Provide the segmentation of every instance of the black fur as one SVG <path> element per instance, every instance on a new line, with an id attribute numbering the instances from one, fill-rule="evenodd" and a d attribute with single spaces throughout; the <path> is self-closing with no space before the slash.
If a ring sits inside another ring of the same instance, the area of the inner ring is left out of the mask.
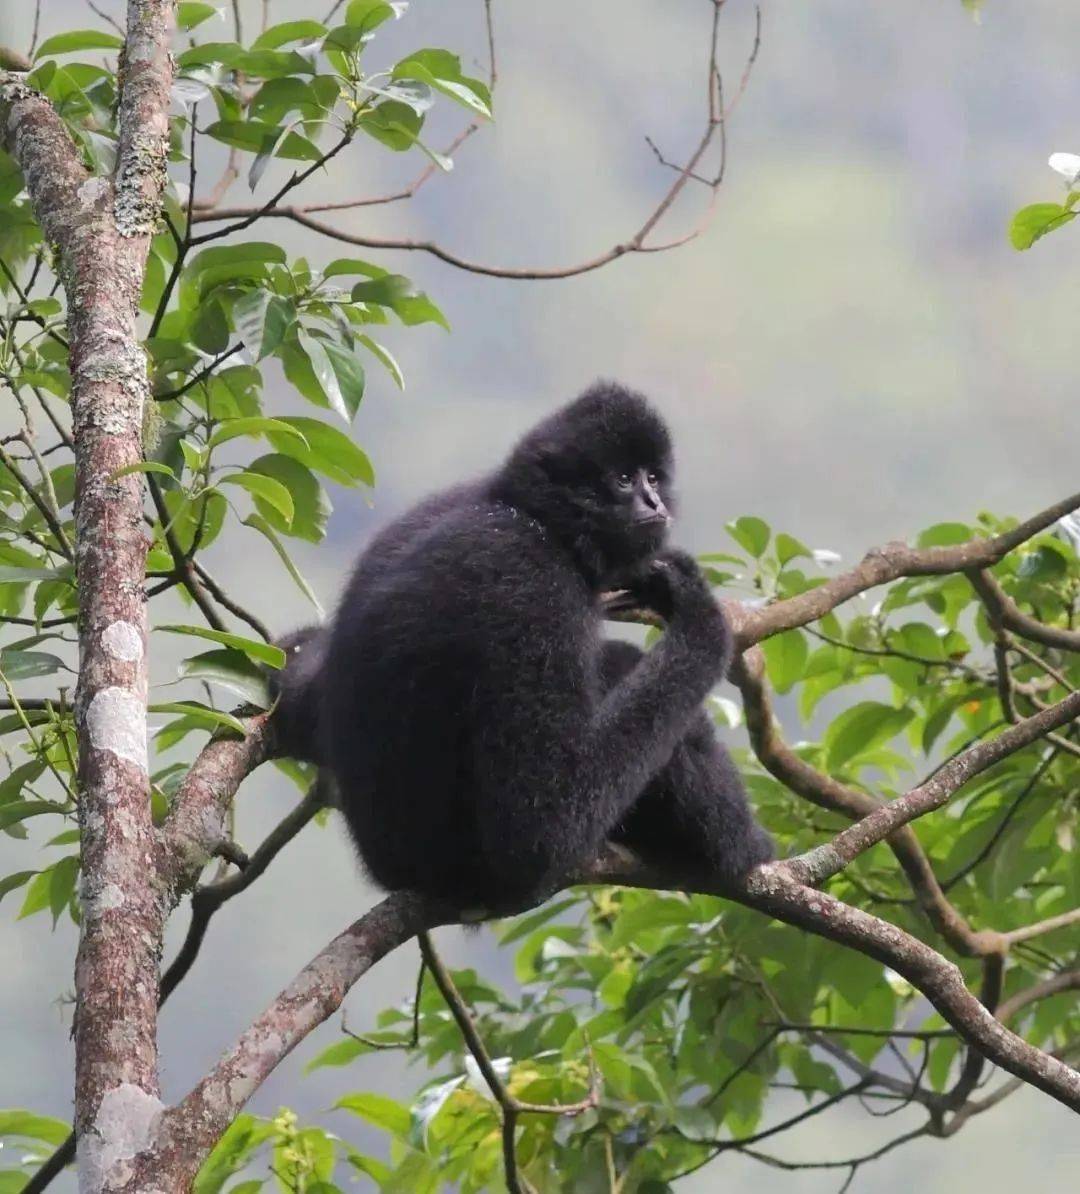
<path id="1" fill-rule="evenodd" d="M 754 820 L 741 779 L 725 747 L 717 739 L 710 719 L 702 708 L 693 716 L 688 729 L 666 765 L 652 780 L 610 836 L 647 860 L 724 879 L 738 876 L 753 866 L 774 858 L 772 838 Z M 600 666 L 601 686 L 605 692 L 633 670 L 643 655 L 637 647 L 625 642 L 611 641 L 604 644 Z"/>
<path id="2" fill-rule="evenodd" d="M 342 809 L 367 868 L 380 885 L 455 900 L 460 907 L 510 908 L 547 892 L 615 833 L 631 845 L 732 876 L 768 856 L 765 836 L 753 825 L 737 775 L 702 719 L 701 702 L 730 662 L 730 631 L 695 562 L 683 553 L 663 549 L 671 497 L 671 450 L 665 424 L 639 394 L 601 383 L 527 434 L 496 474 L 429 498 L 381 533 L 360 559 L 333 625 L 298 652 L 299 672 L 280 681 L 281 711 L 318 708 L 318 731 L 286 729 L 280 739 L 332 772 Z M 645 656 L 603 643 L 598 595 L 616 583 L 629 586 L 669 621 L 661 641 Z"/>
<path id="3" fill-rule="evenodd" d="M 278 753 L 304 761 L 318 762 L 319 693 L 328 631 L 317 626 L 309 626 L 290 633 L 277 640 L 276 645 L 286 653 L 286 662 L 283 669 L 267 670 L 268 687 L 275 704 L 274 726 Z"/>

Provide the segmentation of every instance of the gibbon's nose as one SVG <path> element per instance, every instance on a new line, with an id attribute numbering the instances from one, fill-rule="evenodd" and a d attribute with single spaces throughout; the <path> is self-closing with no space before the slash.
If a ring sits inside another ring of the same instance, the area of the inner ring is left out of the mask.
<path id="1" fill-rule="evenodd" d="M 665 505 L 656 488 L 650 482 L 646 476 L 641 475 L 635 496 L 635 522 L 643 523 L 660 522 L 667 522 L 670 517 Z"/>

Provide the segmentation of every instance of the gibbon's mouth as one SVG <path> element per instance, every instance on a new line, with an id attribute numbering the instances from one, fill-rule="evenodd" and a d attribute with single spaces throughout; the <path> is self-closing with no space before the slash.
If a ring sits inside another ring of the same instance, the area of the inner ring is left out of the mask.
<path id="1" fill-rule="evenodd" d="M 644 529 L 661 526 L 667 526 L 670 521 L 670 517 L 665 514 L 657 514 L 636 518 L 631 525 L 636 529 Z"/>

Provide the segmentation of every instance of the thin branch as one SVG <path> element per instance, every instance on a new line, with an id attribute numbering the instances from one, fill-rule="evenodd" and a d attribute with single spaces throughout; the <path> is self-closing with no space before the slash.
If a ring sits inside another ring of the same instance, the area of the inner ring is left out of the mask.
<path id="1" fill-rule="evenodd" d="M 810 590 L 761 608 L 740 607 L 736 628 L 739 648 L 744 648 L 765 638 L 818 620 L 849 599 L 870 589 L 904 577 L 939 575 L 984 568 L 996 563 L 1008 553 L 1080 507 L 1080 494 L 1074 494 L 1033 516 L 1008 532 L 947 547 L 913 548 L 899 541 L 871 549 L 857 566 Z"/>
<path id="2" fill-rule="evenodd" d="M 799 757 L 781 737 L 773 711 L 766 681 L 764 657 L 759 649 L 751 648 L 737 658 L 731 674 L 741 693 L 752 749 L 764 768 L 788 788 L 818 806 L 856 821 L 874 812 L 880 805 L 874 798 L 819 771 Z M 993 940 L 993 934 L 975 932 L 947 898 L 919 841 L 910 828 L 903 828 L 887 839 L 915 894 L 917 900 L 933 926 L 952 946 L 965 955 L 976 956 L 1001 947 Z"/>
<path id="3" fill-rule="evenodd" d="M 41 0 L 35 0 L 34 15 L 31 40 L 28 52 L 28 57 L 32 62 L 39 37 L 41 9 Z"/>
<path id="4" fill-rule="evenodd" d="M 275 206 L 281 198 L 300 185 L 318 170 L 322 168 L 352 141 L 354 133 L 348 132 L 328 151 L 302 171 L 293 173 L 290 177 L 267 201 L 261 208 L 256 209 L 235 223 L 224 228 L 189 239 L 189 246 L 194 247 L 221 238 L 243 230 L 264 216 L 276 214 Z M 228 218 L 210 210 L 194 213 L 192 218 L 197 222 L 202 220 Z"/>
<path id="5" fill-rule="evenodd" d="M 344 1013 L 342 1017 L 341 1030 L 343 1034 L 376 1051 L 402 1050 L 413 1051 L 418 1047 L 420 1034 L 420 1012 L 424 981 L 427 971 L 426 963 L 422 957 L 417 975 L 413 1003 L 412 1020 L 410 1036 L 406 1041 L 380 1041 L 368 1036 L 352 1032 L 346 1025 Z"/>
<path id="6" fill-rule="evenodd" d="M 265 624 L 254 614 L 233 600 L 197 559 L 192 559 L 191 566 L 206 590 L 217 603 L 240 620 L 246 622 L 261 638 L 270 643 L 273 637 Z"/>
<path id="7" fill-rule="evenodd" d="M 741 1150 L 743 1154 L 770 1167 L 788 1171 L 840 1169 L 856 1169 L 860 1166 L 874 1161 L 901 1146 L 921 1137 L 933 1134 L 932 1124 L 928 1123 L 922 1126 L 897 1137 L 878 1148 L 860 1156 L 842 1160 L 814 1162 L 792 1162 L 748 1148 Z"/>
<path id="8" fill-rule="evenodd" d="M 1074 692 L 1059 702 L 1015 724 L 993 739 L 976 745 L 945 766 L 931 779 L 864 817 L 854 825 L 842 831 L 830 842 L 793 861 L 807 882 L 818 883 L 841 870 L 850 861 L 910 822 L 941 806 L 967 781 L 1054 730 L 1068 724 L 1080 715 L 1080 692 Z"/>
<path id="9" fill-rule="evenodd" d="M 46 523 L 56 542 L 58 551 L 70 562 L 74 562 L 74 552 L 69 539 L 59 519 L 58 515 L 21 470 L 16 462 L 4 448 L 0 445 L 0 461 L 26 494 Z"/>
<path id="10" fill-rule="evenodd" d="M 1056 747 L 1046 752 L 1039 764 L 1009 807 L 986 843 L 972 859 L 941 885 L 945 891 L 950 890 L 970 874 L 988 858 L 1004 834 L 1016 813 L 1047 772 L 1059 753 Z"/>
<path id="11" fill-rule="evenodd" d="M 1080 969 L 1075 968 L 1063 972 L 1020 991 L 1001 1003 L 998 1012 L 999 1018 L 1004 1022 L 1008 1022 L 1031 1004 L 1067 991 L 1080 990 Z"/>
<path id="12" fill-rule="evenodd" d="M 237 343 L 222 352 L 197 373 L 178 388 L 153 395 L 154 401 L 159 402 L 171 401 L 178 399 L 214 373 L 217 368 L 226 360 L 244 349 L 243 343 Z"/>
<path id="13" fill-rule="evenodd" d="M 986 568 L 973 568 L 965 572 L 992 619 L 1023 638 L 1049 646 L 1073 652 L 1080 651 L 1080 632 L 1043 623 L 1024 613 Z"/>
<path id="14" fill-rule="evenodd" d="M 243 779 L 272 755 L 274 739 L 269 714 L 261 713 L 244 719 L 245 733 L 242 737 L 217 735 L 205 746 L 189 769 L 174 798 L 168 814 L 158 833 L 160 877 L 174 901 L 195 884 L 203 867 L 220 841 L 225 838 L 225 814 Z"/>
<path id="15" fill-rule="evenodd" d="M 722 1140 L 699 1142 L 710 1146 L 709 1155 L 692 1169 L 679 1174 L 679 1178 L 707 1164 L 723 1153 L 731 1151 L 741 1151 L 753 1144 L 772 1137 L 814 1117 L 848 1099 L 863 1093 L 868 1083 L 868 1078 L 860 1081 L 829 1096 L 820 1102 L 768 1128 L 745 1137 Z M 682 1135 L 677 1128 L 670 1130 L 677 1134 Z"/>
<path id="16" fill-rule="evenodd" d="M 459 269 L 487 276 L 529 280 L 559 279 L 580 275 L 603 267 L 628 254 L 674 249 L 701 234 L 713 207 L 712 201 L 701 223 L 684 236 L 663 244 L 648 244 L 649 238 L 691 180 L 706 184 L 714 201 L 723 177 L 723 162 L 726 155 L 725 113 L 713 100 L 714 80 L 718 80 L 718 17 L 722 5 L 714 4 L 708 71 L 710 103 L 704 131 L 684 166 L 678 170 L 677 177 L 628 240 L 617 243 L 601 253 L 570 266 L 549 268 L 519 268 L 496 266 L 467 259 L 430 240 L 365 236 L 335 227 L 311 216 L 311 211 L 332 210 L 332 205 L 279 205 L 282 195 L 301 183 L 321 162 L 293 178 L 274 196 L 260 208 L 200 209 L 192 216 L 197 222 L 239 218 L 238 222 L 194 240 L 197 244 L 237 231 L 263 217 L 289 219 L 326 237 L 364 248 L 427 253 Z M 722 143 L 721 168 L 715 177 L 707 180 L 697 170 L 718 133 Z M 496 73 L 490 3 L 486 11 L 492 82 Z M 430 175 L 426 172 L 408 189 L 370 202 L 385 202 L 407 197 Z M 746 70 L 751 69 L 760 45 L 760 18 Z M 362 206 L 361 202 L 347 202 L 340 207 Z"/>
<path id="17" fill-rule="evenodd" d="M 88 7 L 93 12 L 102 20 L 112 27 L 122 37 L 125 33 L 123 26 L 109 14 L 91 0 L 84 0 Z"/>
<path id="18" fill-rule="evenodd" d="M 792 1031 L 803 1033 L 850 1036 L 864 1036 L 894 1039 L 908 1039 L 924 1041 L 956 1037 L 956 1032 L 953 1028 L 918 1030 L 905 1030 L 890 1028 L 879 1029 L 859 1026 L 825 1025 L 784 1021 L 770 1025 L 781 1031 Z"/>
<path id="19" fill-rule="evenodd" d="M 277 825 L 248 859 L 243 869 L 226 878 L 196 889 L 192 896 L 192 915 L 187 935 L 178 953 L 162 977 L 159 998 L 162 1004 L 183 980 L 196 960 L 211 919 L 221 906 L 250 887 L 267 869 L 280 852 L 307 826 L 325 804 L 316 782 L 299 803 Z"/>
<path id="20" fill-rule="evenodd" d="M 969 1045 L 959 1076 L 952 1088 L 945 1092 L 942 1102 L 947 1109 L 956 1109 L 963 1105 L 978 1085 L 984 1069 L 985 1058 L 978 1048 Z M 1004 974 L 1004 954 L 988 955 L 983 961 L 983 978 L 980 996 L 983 1006 L 992 1014 L 996 1014 L 1002 993 Z"/>
<path id="21" fill-rule="evenodd" d="M 991 612 L 989 616 L 998 636 L 994 645 L 994 653 L 996 669 L 996 681 L 1000 704 L 1007 720 L 1012 724 L 1018 724 L 1022 719 L 1015 705 L 1014 696 L 1016 685 L 1008 663 L 1007 652 L 1011 643 L 1000 622 L 995 622 L 995 613 Z M 1058 749 L 1074 756 L 1080 758 L 1080 747 L 1065 737 L 1052 733 L 1046 733 L 1046 739 Z M 1045 710 L 1048 706 L 1044 703 L 1031 698 L 1036 707 Z M 1073 693 L 1074 689 L 1067 682 L 1064 686 L 1068 692 Z"/>
<path id="22" fill-rule="evenodd" d="M 1080 908 L 1075 908 L 1067 912 L 1043 920 L 1030 925 L 1018 928 L 1002 934 L 1003 939 L 1007 945 L 1011 945 L 1030 940 L 1038 936 L 1080 923 Z"/>
<path id="23" fill-rule="evenodd" d="M 597 1106 L 599 1101 L 599 1082 L 595 1065 L 590 1051 L 590 1086 L 587 1096 L 576 1103 L 561 1105 L 544 1105 L 523 1102 L 514 1097 L 498 1074 L 468 1010 L 456 989 L 451 976 L 435 950 L 429 933 L 423 929 L 418 935 L 422 957 L 451 1012 L 467 1046 L 502 1113 L 503 1121 L 502 1134 L 505 1178 L 510 1194 L 523 1194 L 522 1180 L 517 1165 L 515 1149 L 515 1134 L 518 1115 L 526 1113 L 573 1117 Z"/>
<path id="24" fill-rule="evenodd" d="M 221 631 L 226 629 L 225 624 L 211 604 L 196 576 L 190 559 L 177 540 L 159 483 L 153 474 L 147 473 L 146 478 L 147 488 L 156 511 L 165 541 L 173 560 L 175 575 L 187 591 L 211 628 Z"/>

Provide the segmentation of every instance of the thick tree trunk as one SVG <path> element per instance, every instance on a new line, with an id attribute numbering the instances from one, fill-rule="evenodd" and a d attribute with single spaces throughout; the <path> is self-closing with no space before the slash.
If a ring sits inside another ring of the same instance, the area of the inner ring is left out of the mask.
<path id="1" fill-rule="evenodd" d="M 123 1190 L 131 1180 L 130 1159 L 148 1145 L 160 1110 L 156 1037 L 158 970 L 164 905 L 155 882 L 156 844 L 150 809 L 146 737 L 147 655 L 144 579 L 147 539 L 143 525 L 143 488 L 140 474 L 114 475 L 142 459 L 142 419 L 149 382 L 137 324 L 138 304 L 150 240 L 157 221 L 165 175 L 171 62 L 168 50 L 174 9 L 170 0 L 128 0 L 117 173 L 113 179 L 89 176 L 61 120 L 49 104 L 15 77 L 0 75 L 0 107 L 4 144 L 20 164 L 37 219 L 57 251 L 68 307 L 76 470 L 76 567 L 79 590 L 80 667 L 75 707 L 79 746 L 79 817 L 82 835 L 82 928 L 76 968 L 76 1113 L 81 1191 Z"/>

